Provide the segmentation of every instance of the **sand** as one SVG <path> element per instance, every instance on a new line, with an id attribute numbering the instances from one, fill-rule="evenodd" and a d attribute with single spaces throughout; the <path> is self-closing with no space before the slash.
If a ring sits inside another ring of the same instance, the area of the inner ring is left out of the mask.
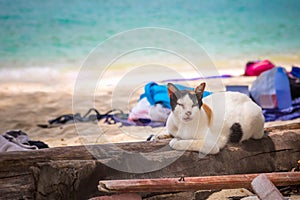
<path id="1" fill-rule="evenodd" d="M 45 129 L 37 126 L 39 124 L 45 124 L 49 120 L 57 117 L 63 114 L 73 113 L 72 101 L 74 96 L 74 88 L 76 72 L 68 73 L 62 81 L 52 81 L 56 84 L 40 81 L 2 81 L 0 84 L 0 132 L 2 133 L 8 130 L 20 129 L 26 132 L 29 136 L 31 140 L 39 140 L 45 142 L 51 147 L 106 143 L 113 142 L 121 142 L 144 141 L 151 134 L 156 134 L 166 129 L 164 128 L 136 127 L 122 127 L 118 124 L 114 125 L 108 125 L 102 122 L 96 123 L 88 123 L 70 124 L 58 127 Z M 108 77 L 103 79 L 105 83 L 99 90 L 95 92 L 95 100 L 94 105 L 102 114 L 114 107 L 120 108 L 125 112 L 129 112 L 130 108 L 135 105 L 142 91 L 142 84 L 132 93 L 130 84 L 122 84 L 122 89 L 116 97 L 113 90 L 117 90 L 114 83 L 117 79 L 117 74 L 122 74 L 122 70 L 109 75 Z M 208 87 L 210 91 L 223 91 L 225 85 L 250 85 L 254 81 L 256 77 L 250 77 L 236 76 L 232 78 L 216 79 L 210 79 L 206 80 Z M 73 110 L 78 111 L 83 114 L 90 108 L 90 104 L 86 105 L 82 103 Z M 227 69 L 220 72 L 220 74 L 242 74 L 242 69 L 235 69 L 231 70 Z M 266 126 L 274 126 L 272 125 L 291 123 L 291 120 L 283 122 L 278 122 L 266 123 Z M 191 86 L 196 86 L 201 80 L 187 82 Z M 193 73 L 184 71 L 184 74 L 193 78 Z M 292 122 L 299 122 L 298 118 Z M 218 84 L 220 80 L 223 85 Z M 86 101 L 83 98 L 82 102 Z"/>
<path id="2" fill-rule="evenodd" d="M 121 127 L 120 124 L 112 125 L 105 124 L 101 121 L 98 123 L 86 123 L 70 124 L 52 128 L 41 128 L 36 125 L 41 124 L 46 124 L 49 119 L 55 118 L 61 115 L 76 112 L 83 114 L 91 107 L 95 107 L 102 113 L 114 108 L 120 108 L 125 112 L 129 112 L 130 108 L 135 105 L 140 95 L 143 91 L 143 87 L 147 80 L 146 74 L 141 75 L 142 81 L 138 83 L 138 86 L 132 87 L 135 84 L 128 81 L 118 85 L 118 77 L 122 76 L 123 71 L 113 71 L 102 79 L 103 85 L 95 90 L 93 104 L 83 96 L 78 97 L 74 93 L 77 73 L 73 71 L 59 76 L 59 78 L 51 77 L 51 81 L 41 79 L 31 81 L 29 78 L 24 81 L 6 79 L 0 82 L 0 133 L 10 130 L 20 129 L 26 132 L 31 140 L 38 140 L 47 143 L 50 147 L 71 146 L 93 144 L 98 144 L 124 142 L 145 141 L 149 135 L 165 131 L 164 127 L 159 128 L 141 127 Z M 256 77 L 244 77 L 239 75 L 243 73 L 243 69 L 238 69 L 224 69 L 219 71 L 220 74 L 231 74 L 236 76 L 231 78 L 215 79 L 207 79 L 207 88 L 211 91 L 225 91 L 225 85 L 247 85 L 250 87 Z M 239 189 L 235 190 L 223 190 L 220 192 L 212 195 L 209 199 L 228 199 L 229 196 L 234 196 L 245 195 L 245 189 Z M 300 123 L 300 119 L 296 119 L 289 121 L 277 121 L 264 124 L 267 127 L 291 123 Z M 202 80 L 197 81 L 179 82 L 194 87 Z M 189 71 L 182 71 L 183 77 L 196 77 L 193 73 Z M 150 80 L 154 77 L 158 79 L 167 78 L 154 75 L 148 75 Z M 76 101 L 81 103 L 73 105 L 74 97 Z"/>

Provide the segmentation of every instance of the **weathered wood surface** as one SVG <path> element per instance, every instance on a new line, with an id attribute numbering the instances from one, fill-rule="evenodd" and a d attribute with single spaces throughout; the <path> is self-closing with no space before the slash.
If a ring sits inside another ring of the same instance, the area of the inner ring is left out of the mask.
<path id="1" fill-rule="evenodd" d="M 286 130 L 276 131 L 276 134 L 271 134 L 263 139 L 258 141 L 250 140 L 241 144 L 229 145 L 220 153 L 216 155 L 212 155 L 201 158 L 197 152 L 186 152 L 177 159 L 178 153 L 166 146 L 168 141 L 131 143 L 111 144 L 88 146 L 65 147 L 51 148 L 50 149 L 21 152 L 9 152 L 0 154 L 0 199 L 86 199 L 95 196 L 100 196 L 104 194 L 97 190 L 99 180 L 124 179 L 157 178 L 176 178 L 182 176 L 199 176 L 216 175 L 288 171 L 295 167 L 300 157 L 300 129 Z M 157 170 L 145 173 L 130 173 L 111 168 L 110 166 L 114 165 L 125 166 L 129 171 L 140 170 L 144 163 L 147 166 L 148 162 L 157 163 L 153 168 Z M 135 152 L 155 152 L 149 156 L 139 155 L 144 162 L 137 166 L 131 166 L 130 156 Z M 161 163 L 169 159 L 175 161 L 161 169 L 156 167 Z M 93 150 L 93 156 L 88 150 Z M 161 151 L 155 151 L 159 149 L 164 149 Z"/>
<path id="2" fill-rule="evenodd" d="M 273 184 L 277 186 L 283 186 L 300 185 L 300 172 L 273 172 L 275 173 L 255 174 L 225 175 L 217 176 L 190 177 L 172 178 L 141 179 L 113 180 L 109 180 L 99 181 L 98 189 L 105 192 L 112 193 L 122 193 L 129 192 L 133 193 L 150 192 L 177 192 L 186 191 L 209 190 L 231 189 L 244 188 L 251 189 L 251 184 L 253 180 L 260 183 L 259 181 L 259 177 L 266 177 L 264 181 L 266 182 L 265 187 L 262 187 L 263 184 L 259 184 L 260 188 L 256 184 L 254 188 L 262 192 L 266 192 L 267 187 L 267 183 Z"/>

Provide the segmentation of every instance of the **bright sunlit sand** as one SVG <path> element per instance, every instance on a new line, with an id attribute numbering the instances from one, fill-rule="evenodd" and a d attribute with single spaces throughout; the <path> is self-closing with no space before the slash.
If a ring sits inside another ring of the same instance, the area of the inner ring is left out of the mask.
<path id="1" fill-rule="evenodd" d="M 75 124 L 70 124 L 48 129 L 41 128 L 36 125 L 41 124 L 45 124 L 49 120 L 64 114 L 68 114 L 73 113 L 78 110 L 83 114 L 88 111 L 89 107 L 82 103 L 80 108 L 73 109 L 72 103 L 75 85 L 78 71 L 75 70 L 66 72 L 56 73 L 56 76 L 51 77 L 51 82 L 45 81 L 45 79 L 39 78 L 21 81 L 13 80 L 5 80 L 1 82 L 0 119 L 0 131 L 3 132 L 14 129 L 20 129 L 26 132 L 32 140 L 38 140 L 43 141 L 51 147 L 80 145 L 122 142 L 145 141 L 149 135 L 164 131 L 164 127 L 160 128 L 140 127 L 120 127 L 120 124 L 112 125 L 105 124 L 102 121 L 97 124 L 91 123 L 79 123 L 76 128 Z M 103 113 L 113 108 L 122 109 L 125 113 L 129 113 L 131 109 L 136 103 L 143 91 L 143 86 L 152 79 L 158 82 L 161 81 L 160 76 L 156 76 L 156 72 L 145 74 L 141 74 L 136 81 L 123 83 L 119 83 L 126 75 L 130 70 L 120 70 L 107 70 L 106 74 L 97 84 L 95 92 L 90 96 L 95 96 L 94 107 Z M 183 78 L 182 82 L 177 82 L 193 87 L 205 80 L 210 91 L 216 92 L 225 90 L 225 85 L 248 85 L 250 89 L 252 83 L 257 77 L 247 77 L 241 76 L 244 71 L 244 67 L 227 68 L 223 66 L 216 71 L 220 74 L 218 75 L 227 74 L 234 76 L 230 78 L 206 79 L 202 80 L 184 81 L 186 79 L 199 77 L 199 73 L 193 70 L 187 71 L 176 68 L 180 78 Z M 112 106 L 113 94 L 116 87 L 122 87 L 124 94 L 117 95 L 118 105 Z M 291 122 L 278 122 L 266 123 L 266 126 L 287 123 Z M 164 74 L 163 79 L 175 78 Z M 134 91 L 131 91 L 134 84 L 138 88 Z M 83 96 L 82 102 L 86 101 Z"/>

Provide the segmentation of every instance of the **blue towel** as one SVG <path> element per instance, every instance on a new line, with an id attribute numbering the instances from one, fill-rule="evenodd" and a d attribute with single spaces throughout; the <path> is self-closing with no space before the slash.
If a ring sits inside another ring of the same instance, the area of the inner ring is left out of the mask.
<path id="1" fill-rule="evenodd" d="M 146 84 L 144 88 L 145 92 L 145 93 L 140 96 L 140 99 L 147 97 L 148 102 L 149 100 L 150 105 L 155 105 L 159 103 L 163 105 L 164 107 L 169 108 L 171 109 L 169 96 L 168 93 L 168 89 L 166 85 L 158 85 L 158 84 L 154 82 L 149 82 L 151 83 Z M 195 89 L 193 88 L 177 84 L 174 85 L 180 90 L 189 90 L 194 91 Z M 209 95 L 213 93 L 206 91 L 204 91 L 203 97 L 204 97 Z"/>
<path id="2" fill-rule="evenodd" d="M 267 122 L 281 120 L 285 121 L 286 120 L 290 120 L 295 119 L 300 117 L 300 97 L 295 99 L 292 102 L 292 106 L 288 108 L 280 110 L 281 109 L 263 109 L 263 113 L 265 118 L 266 123 Z"/>
<path id="3" fill-rule="evenodd" d="M 300 79 L 300 68 L 296 66 L 293 66 L 292 69 L 291 74 L 296 77 Z"/>

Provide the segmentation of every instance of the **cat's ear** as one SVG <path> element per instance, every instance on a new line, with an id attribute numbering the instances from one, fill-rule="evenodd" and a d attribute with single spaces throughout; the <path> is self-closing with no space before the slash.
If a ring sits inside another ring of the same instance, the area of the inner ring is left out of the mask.
<path id="1" fill-rule="evenodd" d="M 178 97 L 176 96 L 176 92 L 178 96 L 178 91 L 179 91 L 177 87 L 173 84 L 172 83 L 168 83 L 168 92 L 170 100 L 170 104 L 173 112 L 175 108 L 176 108 L 177 104 Z"/>
<path id="2" fill-rule="evenodd" d="M 175 94 L 178 90 L 178 89 L 174 84 L 170 83 L 167 84 L 168 88 L 168 91 L 169 97 L 172 97 L 174 93 Z"/>
<path id="3" fill-rule="evenodd" d="M 198 86 L 196 87 L 195 92 L 198 99 L 198 100 L 202 100 L 203 95 L 206 84 L 204 81 L 203 83 L 202 83 Z"/>

